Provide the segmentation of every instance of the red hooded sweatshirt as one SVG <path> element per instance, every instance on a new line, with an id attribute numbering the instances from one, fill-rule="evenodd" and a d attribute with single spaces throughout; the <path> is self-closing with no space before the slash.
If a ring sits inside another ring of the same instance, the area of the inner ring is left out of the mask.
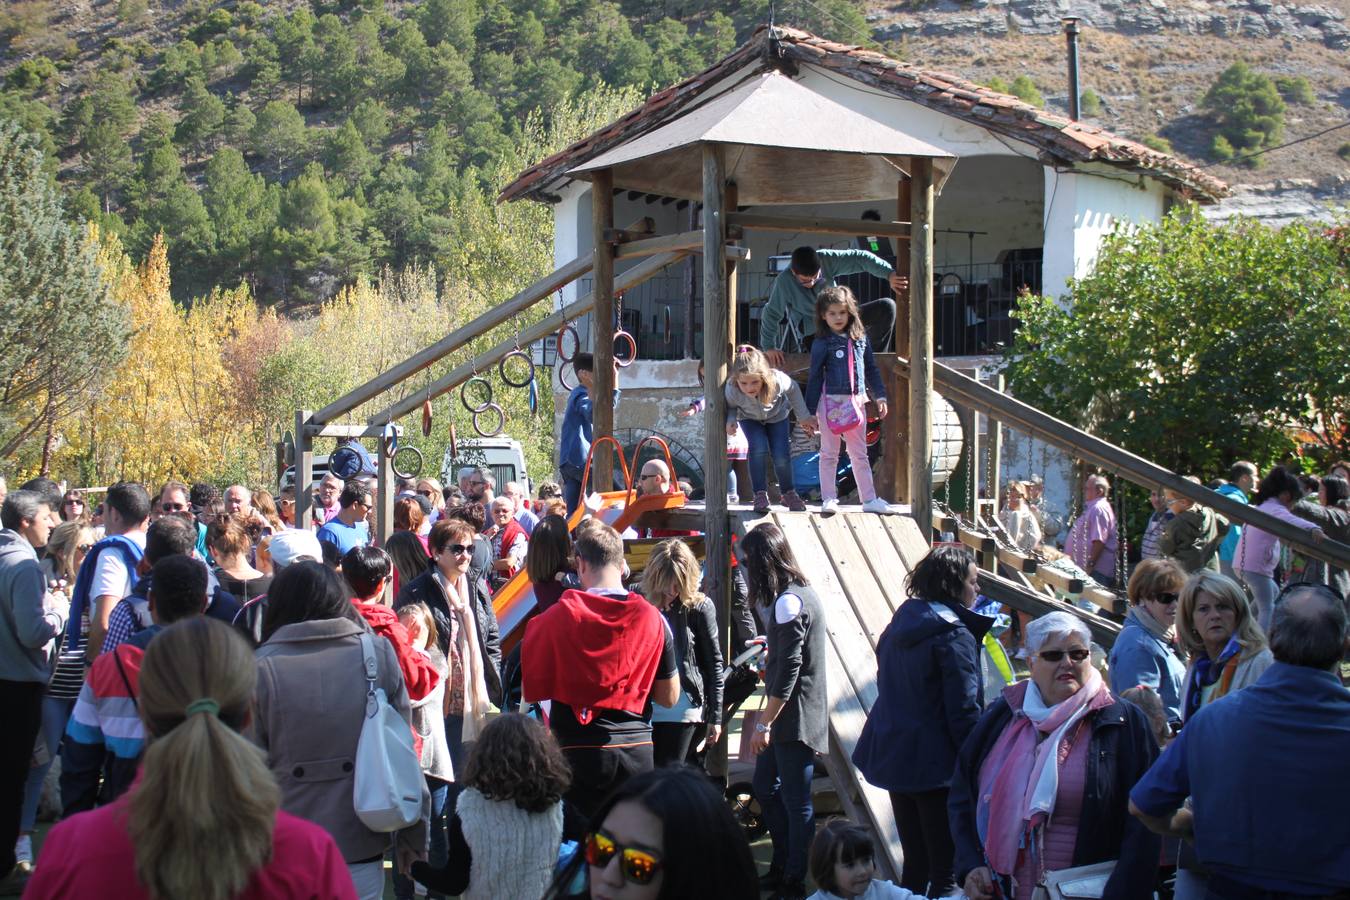
<path id="1" fill-rule="evenodd" d="M 572 589 L 564 592 L 558 602 L 527 622 L 521 655 L 523 694 L 528 701 L 553 700 L 570 705 L 582 719 L 582 711 L 598 707 L 642 715 L 659 666 L 664 642 L 662 615 L 639 594 L 629 593 L 625 599 Z"/>
<path id="2" fill-rule="evenodd" d="M 429 658 L 412 648 L 407 632 L 394 611 L 378 603 L 364 603 L 354 598 L 352 602 L 375 634 L 385 637 L 394 648 L 404 679 L 410 700 L 420 700 L 426 697 L 436 686 L 440 677 Z"/>

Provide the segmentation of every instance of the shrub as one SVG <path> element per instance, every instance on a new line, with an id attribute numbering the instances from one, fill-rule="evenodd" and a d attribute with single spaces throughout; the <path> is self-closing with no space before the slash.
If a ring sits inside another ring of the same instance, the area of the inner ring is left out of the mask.
<path id="1" fill-rule="evenodd" d="M 1023 74 L 1016 77 L 1010 87 L 1010 92 L 1028 104 L 1039 107 L 1044 105 L 1044 99 L 1034 82 L 1029 76 Z"/>
<path id="2" fill-rule="evenodd" d="M 1102 108 L 1101 100 L 1099 96 L 1096 92 L 1089 88 L 1080 94 L 1080 111 L 1082 115 L 1087 116 L 1095 117 L 1101 114 Z"/>
<path id="3" fill-rule="evenodd" d="M 1141 143 L 1153 150 L 1164 153 L 1172 153 L 1173 149 L 1169 140 L 1156 134 L 1150 134 L 1145 136 L 1141 139 Z"/>
<path id="4" fill-rule="evenodd" d="M 1286 102 L 1301 105 L 1312 105 L 1316 99 L 1308 79 L 1302 76 L 1292 77 L 1277 76 L 1274 80 L 1277 89 L 1280 95 Z"/>
<path id="5" fill-rule="evenodd" d="M 1211 150 L 1216 159 L 1225 160 L 1241 155 L 1249 155 L 1278 144 L 1283 134 L 1285 105 L 1272 78 L 1249 68 L 1245 63 L 1237 62 L 1222 73 L 1203 99 L 1203 106 L 1213 114 L 1217 127 Z M 1258 154 L 1245 161 L 1254 167 L 1259 165 L 1260 158 Z"/>

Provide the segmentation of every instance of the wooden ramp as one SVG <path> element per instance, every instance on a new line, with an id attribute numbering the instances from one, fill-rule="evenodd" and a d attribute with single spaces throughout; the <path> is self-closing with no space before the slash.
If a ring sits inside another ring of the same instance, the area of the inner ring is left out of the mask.
<path id="1" fill-rule="evenodd" d="M 851 763 L 851 756 L 877 697 L 877 642 L 899 605 L 905 600 L 904 583 L 907 573 L 928 552 L 929 544 L 909 516 L 882 516 L 847 510 L 826 518 L 817 513 L 774 512 L 764 516 L 733 509 L 731 519 L 738 536 L 764 521 L 772 521 L 782 529 L 825 608 L 828 639 L 827 678 L 831 705 L 829 770 L 841 800 L 851 820 L 872 828 L 880 853 L 878 861 L 884 876 L 898 881 L 903 861 L 897 829 L 888 793 L 867 783 Z"/>

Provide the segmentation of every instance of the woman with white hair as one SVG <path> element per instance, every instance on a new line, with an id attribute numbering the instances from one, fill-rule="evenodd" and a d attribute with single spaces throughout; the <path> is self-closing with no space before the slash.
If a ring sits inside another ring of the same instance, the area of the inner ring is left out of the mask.
<path id="1" fill-rule="evenodd" d="M 987 709 L 961 749 L 950 791 L 949 812 L 955 848 L 955 874 L 970 900 L 986 900 L 998 896 L 1022 900 L 1030 898 L 1049 872 L 1118 859 L 1103 898 L 1151 897 L 1158 872 L 1160 841 L 1128 813 L 1128 793 L 1159 753 L 1146 716 L 1136 707 L 1115 697 L 1091 663 L 1091 633 L 1081 619 L 1062 611 L 1039 617 L 1026 627 L 1026 642 L 1032 678 L 1010 686 Z"/>

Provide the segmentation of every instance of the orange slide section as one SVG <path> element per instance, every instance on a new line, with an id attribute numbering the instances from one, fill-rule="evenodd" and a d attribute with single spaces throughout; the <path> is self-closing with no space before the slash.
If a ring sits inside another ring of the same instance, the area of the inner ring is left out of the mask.
<path id="1" fill-rule="evenodd" d="M 593 493 L 573 513 L 569 520 L 569 530 L 574 530 L 589 513 L 622 533 L 647 512 L 682 508 L 688 500 L 683 492 L 641 496 L 635 496 L 630 475 L 622 449 L 612 438 L 602 437 L 596 441 L 596 445 L 606 441 L 614 444 L 625 480 L 629 485 L 629 490 Z M 535 608 L 534 589 L 523 567 L 492 597 L 503 651 L 508 653 L 523 634 L 523 625 Z M 667 463 L 672 473 L 674 469 L 666 443 L 658 437 L 650 436 L 639 443 L 634 452 L 634 462 L 642 446 L 649 441 L 657 443 L 665 450 Z M 591 460 L 589 457 L 583 476 L 583 491 L 588 482 Z"/>

